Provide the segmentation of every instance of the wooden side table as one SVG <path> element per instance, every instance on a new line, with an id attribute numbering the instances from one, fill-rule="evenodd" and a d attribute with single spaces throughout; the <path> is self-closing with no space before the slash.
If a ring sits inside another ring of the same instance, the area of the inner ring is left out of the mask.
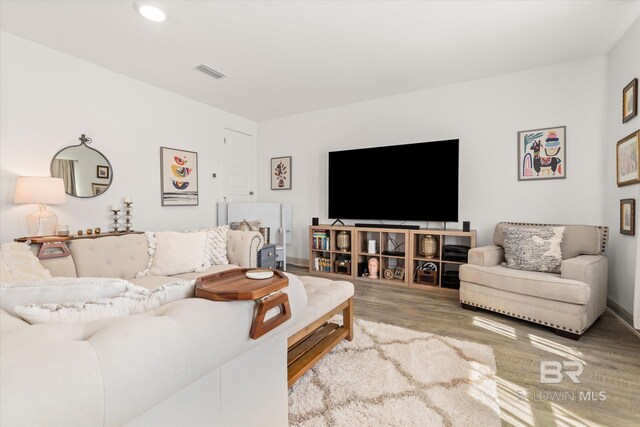
<path id="1" fill-rule="evenodd" d="M 291 318 L 291 313 L 288 295 L 281 290 L 288 286 L 288 279 L 281 271 L 273 271 L 273 277 L 266 279 L 250 279 L 245 276 L 246 271 L 253 269 L 233 269 L 201 277 L 196 280 L 196 287 L 195 296 L 215 301 L 255 300 L 258 304 L 258 309 L 252 323 L 249 335 L 251 339 L 256 339 L 264 335 Z M 274 307 L 280 307 L 280 313 L 265 321 L 265 314 Z"/>

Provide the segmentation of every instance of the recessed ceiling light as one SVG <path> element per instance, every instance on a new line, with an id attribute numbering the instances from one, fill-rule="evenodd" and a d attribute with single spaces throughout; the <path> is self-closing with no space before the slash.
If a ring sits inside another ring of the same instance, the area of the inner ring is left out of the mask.
<path id="1" fill-rule="evenodd" d="M 145 18 L 154 22 L 164 22 L 167 17 L 165 12 L 157 3 L 149 1 L 135 1 L 134 4 L 134 8 L 139 14 Z"/>

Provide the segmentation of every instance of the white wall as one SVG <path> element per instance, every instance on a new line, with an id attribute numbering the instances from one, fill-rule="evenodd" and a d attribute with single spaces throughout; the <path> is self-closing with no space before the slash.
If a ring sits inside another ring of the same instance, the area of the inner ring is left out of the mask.
<path id="1" fill-rule="evenodd" d="M 293 206 L 294 234 L 289 256 L 307 258 L 307 228 L 314 215 L 327 222 L 327 151 L 455 138 L 460 138 L 460 176 L 459 219 L 471 221 L 472 227 L 478 229 L 480 245 L 490 243 L 494 225 L 501 220 L 596 224 L 603 224 L 603 188 L 602 142 L 605 138 L 607 57 L 601 56 L 574 62 L 416 92 L 292 116 L 259 122 L 260 143 L 258 148 L 259 200 L 291 202 Z M 566 180 L 517 182 L 517 152 L 516 135 L 518 130 L 567 125 Z M 268 178 L 271 157 L 292 155 L 292 191 L 271 191 Z M 354 189 L 354 194 L 361 193 L 366 203 L 366 188 Z M 424 189 L 429 189 L 430 183 L 408 183 Z"/>
<path id="2" fill-rule="evenodd" d="M 621 199 L 636 198 L 636 204 L 640 203 L 640 185 L 638 184 L 618 188 L 616 182 L 616 142 L 640 128 L 640 116 L 637 116 L 626 123 L 622 123 L 622 90 L 634 78 L 640 78 L 640 20 L 637 20 L 630 29 L 611 51 L 608 58 L 607 121 L 607 134 L 602 142 L 604 150 L 603 154 L 605 161 L 605 199 L 604 204 L 605 220 L 611 231 L 608 252 L 610 258 L 609 277 L 609 297 L 630 313 L 633 313 L 634 281 L 637 236 L 633 237 L 619 234 L 619 205 Z M 640 210 L 640 204 L 635 208 Z"/>
<path id="3" fill-rule="evenodd" d="M 134 228 L 142 230 L 184 229 L 216 223 L 215 203 L 221 196 L 220 160 L 222 133 L 226 127 L 256 136 L 256 123 L 132 79 L 62 53 L 3 32 L 0 36 L 1 59 L 0 64 L 0 237 L 2 242 L 27 234 L 25 216 L 37 207 L 30 205 L 13 205 L 13 197 L 16 177 L 21 175 L 50 176 L 50 159 L 61 147 L 79 143 L 77 138 L 84 132 L 93 139 L 92 147 L 102 152 L 113 165 L 113 184 L 102 196 L 90 199 L 67 198 L 67 204 L 49 207 L 59 216 L 59 222 L 69 224 L 72 230 L 98 226 L 108 230 L 110 224 L 109 207 L 129 195 L 134 201 Z M 179 148 L 198 152 L 200 204 L 196 207 L 161 207 L 160 196 L 159 146 Z M 218 179 L 211 178 L 212 172 L 218 172 Z"/>

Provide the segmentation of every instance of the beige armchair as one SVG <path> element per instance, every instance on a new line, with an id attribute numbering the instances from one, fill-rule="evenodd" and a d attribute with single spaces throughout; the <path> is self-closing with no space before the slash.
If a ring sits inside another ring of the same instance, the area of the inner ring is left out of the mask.
<path id="1" fill-rule="evenodd" d="M 537 226 L 549 224 L 503 223 L 497 224 L 494 234 L 494 245 L 470 249 L 468 263 L 460 267 L 460 301 L 463 308 L 474 310 L 481 308 L 552 327 L 558 335 L 577 340 L 586 330 L 606 309 L 607 293 L 608 259 L 603 255 L 608 235 L 608 228 L 600 226 L 566 225 L 561 246 L 563 259 L 560 274 L 514 270 L 500 265 L 504 260 L 503 239 L 503 226 L 508 225 Z"/>

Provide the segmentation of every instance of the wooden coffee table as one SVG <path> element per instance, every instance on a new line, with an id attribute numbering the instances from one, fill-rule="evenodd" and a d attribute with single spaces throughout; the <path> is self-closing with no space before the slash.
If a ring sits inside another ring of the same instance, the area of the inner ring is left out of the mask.
<path id="1" fill-rule="evenodd" d="M 245 276 L 246 271 L 255 269 L 233 269 L 201 277 L 196 280 L 196 297 L 217 301 L 255 300 L 258 304 L 258 310 L 252 323 L 249 335 L 251 339 L 256 339 L 264 335 L 291 318 L 291 313 L 288 295 L 281 290 L 288 286 L 288 279 L 281 271 L 273 270 L 274 274 L 270 279 L 250 279 Z M 265 321 L 265 314 L 274 307 L 280 307 L 280 313 Z"/>

